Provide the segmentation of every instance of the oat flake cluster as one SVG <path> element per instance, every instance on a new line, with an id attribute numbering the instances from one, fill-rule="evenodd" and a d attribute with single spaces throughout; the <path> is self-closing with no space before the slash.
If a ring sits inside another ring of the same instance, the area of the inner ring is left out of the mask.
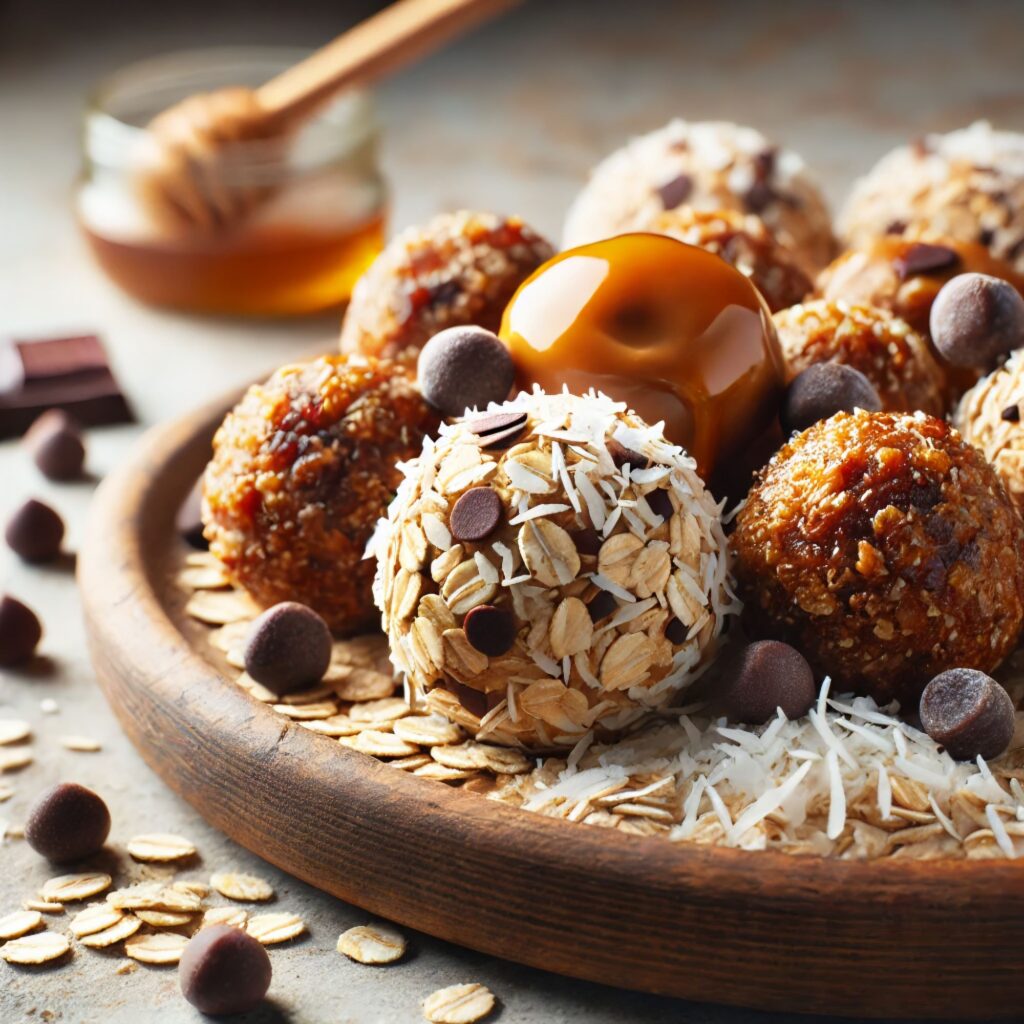
<path id="1" fill-rule="evenodd" d="M 691 459 L 620 405 L 601 395 L 547 395 L 539 390 L 442 429 L 438 440 L 427 440 L 420 456 L 403 467 L 406 477 L 374 541 L 379 563 L 375 592 L 395 664 L 407 681 L 411 700 L 496 743 L 537 748 L 573 747 L 590 732 L 614 733 L 640 718 L 646 709 L 663 705 L 691 683 L 710 657 L 727 616 L 738 609 L 729 587 L 725 539 L 718 508 L 697 476 Z M 489 498 L 494 510 L 484 532 L 475 533 L 462 522 L 460 504 L 470 490 Z M 475 638 L 477 614 L 508 629 L 507 640 L 492 647 L 491 633 Z M 483 432 L 493 423 L 518 436 Z"/>

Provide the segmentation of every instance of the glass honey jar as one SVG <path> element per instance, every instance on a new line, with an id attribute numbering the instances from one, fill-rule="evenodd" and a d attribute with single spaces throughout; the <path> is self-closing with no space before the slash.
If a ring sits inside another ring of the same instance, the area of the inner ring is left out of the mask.
<path id="1" fill-rule="evenodd" d="M 262 198 L 239 220 L 215 229 L 168 230 L 149 210 L 139 185 L 149 141 L 145 127 L 155 115 L 189 96 L 232 86 L 256 87 L 302 58 L 303 53 L 277 48 L 234 48 L 186 52 L 140 62 L 112 75 L 98 87 L 84 117 L 84 168 L 76 195 L 76 214 L 89 247 L 105 273 L 125 291 L 148 304 L 192 312 L 268 316 L 311 314 L 346 302 L 354 283 L 383 246 L 386 190 L 377 159 L 377 130 L 370 98 L 363 92 L 345 93 L 301 128 L 284 146 L 270 148 L 259 140 L 233 143 L 229 168 L 218 186 L 250 196 L 257 187 Z"/>

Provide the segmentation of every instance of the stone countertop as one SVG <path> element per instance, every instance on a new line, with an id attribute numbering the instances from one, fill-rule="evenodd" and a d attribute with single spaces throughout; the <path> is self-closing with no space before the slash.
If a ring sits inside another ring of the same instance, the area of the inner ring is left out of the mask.
<path id="1" fill-rule="evenodd" d="M 980 116 L 1024 130 L 1024 76 L 1019 57 L 1024 7 L 1003 3 L 718 3 L 695 10 L 682 3 L 535 0 L 514 15 L 385 85 L 379 96 L 396 227 L 456 204 L 514 211 L 557 237 L 563 212 L 591 163 L 626 138 L 678 115 L 749 122 L 804 154 L 837 202 L 853 178 L 889 147 L 930 128 L 951 128 Z M 314 45 L 373 4 L 295 4 L 285 20 L 277 5 L 261 0 L 246 6 L 244 20 L 227 5 L 181 2 L 192 9 L 165 21 L 116 1 L 59 11 L 24 0 L 0 0 L 0 333 L 29 336 L 94 329 L 104 336 L 142 423 L 92 432 L 88 465 L 94 479 L 115 468 L 146 426 L 171 417 L 298 354 L 335 343 L 336 317 L 290 322 L 253 322 L 174 316 L 140 307 L 116 291 L 91 264 L 71 220 L 69 191 L 77 169 L 77 126 L 84 94 L 95 77 L 135 58 L 188 45 L 271 41 Z M 0 820 L 18 826 L 34 793 L 58 779 L 75 779 L 102 792 L 113 812 L 112 849 L 123 879 L 142 875 L 122 851 L 132 834 L 177 831 L 197 843 L 201 859 L 179 875 L 204 879 L 217 870 L 250 870 L 273 881 L 277 909 L 297 911 L 309 926 L 309 936 L 271 952 L 275 973 L 268 1006 L 243 1020 L 303 1024 L 390 1024 L 420 1020 L 419 1000 L 442 985 L 475 980 L 490 986 L 502 1006 L 493 1019 L 518 1024 L 782 1021 L 789 1017 L 698 1006 L 580 983 L 492 959 L 419 935 L 410 935 L 411 954 L 399 965 L 375 969 L 348 962 L 334 951 L 337 935 L 368 916 L 288 877 L 214 832 L 150 772 L 122 734 L 93 682 L 70 560 L 43 569 L 23 567 L 3 551 L 3 586 L 40 610 L 46 626 L 41 658 L 27 671 L 0 674 L 0 718 L 27 718 L 34 728 L 33 765 L 2 777 L 16 792 L 0 809 Z M 178 1024 L 202 1019 L 178 996 L 175 970 L 142 966 L 121 976 L 122 955 L 80 949 L 58 968 L 16 968 L 0 963 L 0 1022 L 14 1024 L 40 1021 Z M 15 444 L 0 444 L 1 516 L 32 494 L 51 502 L 68 519 L 70 552 L 82 536 L 94 482 L 54 485 L 42 479 Z M 0 845 L 0 915 L 14 909 L 53 872 L 21 839 Z M 91 736 L 103 744 L 98 753 L 72 753 L 58 742 L 67 734 Z M 45 715 L 39 703 L 49 697 L 60 710 Z"/>

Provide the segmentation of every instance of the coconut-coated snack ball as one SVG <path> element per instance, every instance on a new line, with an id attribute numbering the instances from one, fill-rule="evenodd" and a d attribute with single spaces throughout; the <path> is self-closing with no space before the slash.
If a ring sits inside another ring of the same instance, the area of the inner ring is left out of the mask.
<path id="1" fill-rule="evenodd" d="M 734 210 L 698 210 L 687 205 L 670 210 L 658 212 L 646 229 L 665 234 L 718 255 L 748 277 L 764 298 L 772 312 L 797 304 L 812 291 L 812 283 L 791 253 L 774 238 L 759 217 Z"/>
<path id="2" fill-rule="evenodd" d="M 978 243 L 1024 272 L 1024 134 L 996 129 L 982 121 L 946 134 L 929 134 L 884 156 L 854 187 L 839 219 L 840 232 L 855 247 L 887 234 L 909 234 L 922 230 L 939 233 L 960 241 Z"/>
<path id="3" fill-rule="evenodd" d="M 711 655 L 728 616 L 736 610 L 729 595 L 726 542 L 718 508 L 696 473 L 694 461 L 619 403 L 600 395 L 545 394 L 539 390 L 444 428 L 405 469 L 406 476 L 375 539 L 379 568 L 374 588 L 396 668 L 406 676 L 412 698 L 491 742 L 537 750 L 572 748 L 589 729 L 608 736 L 680 694 Z M 499 429 L 501 415 L 518 417 L 523 432 L 510 438 Z"/>
<path id="4" fill-rule="evenodd" d="M 952 365 L 987 370 L 1015 349 L 1024 348 L 1024 299 L 1014 286 L 1008 282 L 984 274 L 970 273 L 960 275 L 943 286 L 935 300 L 930 315 L 930 327 L 933 344 L 943 358 Z"/>
<path id="5" fill-rule="evenodd" d="M 589 181 L 573 203 L 564 226 L 563 247 L 568 248 L 600 240 L 625 231 L 648 230 L 657 214 L 685 205 L 700 210 L 730 210 L 757 215 L 779 243 L 788 249 L 807 274 L 814 274 L 833 258 L 835 247 L 829 212 L 824 197 L 799 155 L 779 147 L 754 129 L 726 122 L 691 122 L 675 119 L 663 127 L 633 140 L 604 159 L 591 173 Z"/>
<path id="6" fill-rule="evenodd" d="M 371 595 L 373 563 L 363 558 L 366 545 L 402 476 L 396 464 L 418 453 L 424 436 L 435 429 L 439 419 L 422 398 L 405 368 L 387 361 L 335 355 L 281 368 L 267 382 L 252 387 L 227 417 L 214 437 L 212 459 L 205 473 L 203 515 L 211 552 L 221 560 L 232 579 L 265 606 L 293 600 L 314 609 L 336 633 L 352 633 L 369 627 L 375 619 Z"/>
<path id="7" fill-rule="evenodd" d="M 477 325 L 496 332 L 505 306 L 523 280 L 554 254 L 551 244 L 517 217 L 503 217 L 490 212 L 461 211 L 439 214 L 423 225 L 410 227 L 394 238 L 357 282 L 341 328 L 341 351 L 415 362 L 419 350 L 438 332 L 457 325 Z"/>
<path id="8" fill-rule="evenodd" d="M 732 539 L 738 582 L 751 634 L 787 641 L 803 653 L 820 676 L 829 675 L 834 683 L 886 703 L 893 699 L 910 708 L 932 676 L 955 666 L 991 672 L 1016 645 L 1024 618 L 1024 528 L 993 468 L 945 422 L 925 414 L 841 413 L 795 436 L 768 464 L 739 514 Z"/>
<path id="9" fill-rule="evenodd" d="M 876 307 L 821 300 L 814 300 L 777 313 L 773 318 L 790 380 L 811 365 L 828 362 L 840 363 L 862 372 L 876 389 L 885 411 L 924 412 L 943 416 L 945 409 L 946 378 L 923 338 L 906 323 L 885 310 Z"/>

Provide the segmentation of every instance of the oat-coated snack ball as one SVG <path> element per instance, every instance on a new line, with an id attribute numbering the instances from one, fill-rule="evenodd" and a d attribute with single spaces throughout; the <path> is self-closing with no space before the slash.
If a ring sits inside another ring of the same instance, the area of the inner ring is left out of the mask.
<path id="1" fill-rule="evenodd" d="M 263 605 L 295 600 L 317 611 L 335 632 L 352 633 L 371 626 L 375 619 L 371 591 L 373 562 L 363 559 L 366 544 L 402 477 L 396 465 L 419 451 L 424 435 L 436 429 L 438 419 L 420 396 L 405 369 L 392 363 L 359 357 L 327 356 L 280 369 L 266 382 L 251 388 L 218 429 L 204 483 L 203 517 L 211 551 L 222 561 L 231 577 Z"/>
<path id="2" fill-rule="evenodd" d="M 810 365 L 827 362 L 836 362 L 850 366 L 864 374 L 875 388 L 886 411 L 919 411 L 941 416 L 945 411 L 946 378 L 923 338 L 904 321 L 877 307 L 819 300 L 814 300 L 779 312 L 773 317 L 787 368 L 787 377 L 791 380 Z"/>
<path id="3" fill-rule="evenodd" d="M 571 748 L 591 730 L 608 736 L 679 694 L 713 653 L 727 617 L 737 609 L 729 591 L 726 545 L 719 510 L 696 473 L 694 461 L 624 407 L 601 395 L 549 395 L 536 391 L 443 429 L 404 470 L 406 476 L 375 539 L 379 568 L 374 590 L 397 669 L 405 674 L 412 698 L 492 742 L 536 749 Z"/>
<path id="4" fill-rule="evenodd" d="M 669 235 L 718 255 L 748 277 L 774 312 L 800 302 L 811 291 L 812 283 L 787 248 L 779 244 L 757 216 L 732 210 L 699 211 L 687 205 L 670 210 L 659 212 L 647 226 L 648 230 Z"/>
<path id="5" fill-rule="evenodd" d="M 522 282 L 554 253 L 553 246 L 517 217 L 502 217 L 492 213 L 462 211 L 440 214 L 422 226 L 411 227 L 394 238 L 357 283 L 342 324 L 341 351 L 415 362 L 418 352 L 434 334 L 449 327 L 472 324 L 497 332 L 506 304 Z"/>
<path id="6" fill-rule="evenodd" d="M 947 134 L 931 134 L 889 152 L 855 186 L 839 218 L 840 233 L 855 248 L 886 234 L 913 234 L 922 230 L 942 234 L 959 241 L 979 243 L 1024 273 L 1024 134 L 995 130 L 988 122 L 979 122 Z"/>
<path id="7" fill-rule="evenodd" d="M 883 703 L 895 698 L 909 709 L 933 676 L 954 666 L 991 672 L 1016 645 L 1024 618 L 1024 529 L 993 468 L 944 421 L 921 414 L 840 413 L 794 437 L 765 468 L 738 517 L 733 542 L 740 593 L 745 601 L 745 618 L 753 634 L 787 641 L 804 653 L 818 674 Z"/>
<path id="8" fill-rule="evenodd" d="M 632 230 L 645 230 L 659 213 L 685 205 L 700 210 L 731 210 L 758 215 L 778 242 L 790 250 L 805 272 L 813 275 L 833 257 L 835 245 L 830 216 L 823 196 L 799 155 L 775 145 L 756 130 L 726 122 L 690 122 L 677 119 L 657 130 L 635 139 L 603 160 L 595 169 L 567 215 L 563 238 L 566 249 Z"/>

